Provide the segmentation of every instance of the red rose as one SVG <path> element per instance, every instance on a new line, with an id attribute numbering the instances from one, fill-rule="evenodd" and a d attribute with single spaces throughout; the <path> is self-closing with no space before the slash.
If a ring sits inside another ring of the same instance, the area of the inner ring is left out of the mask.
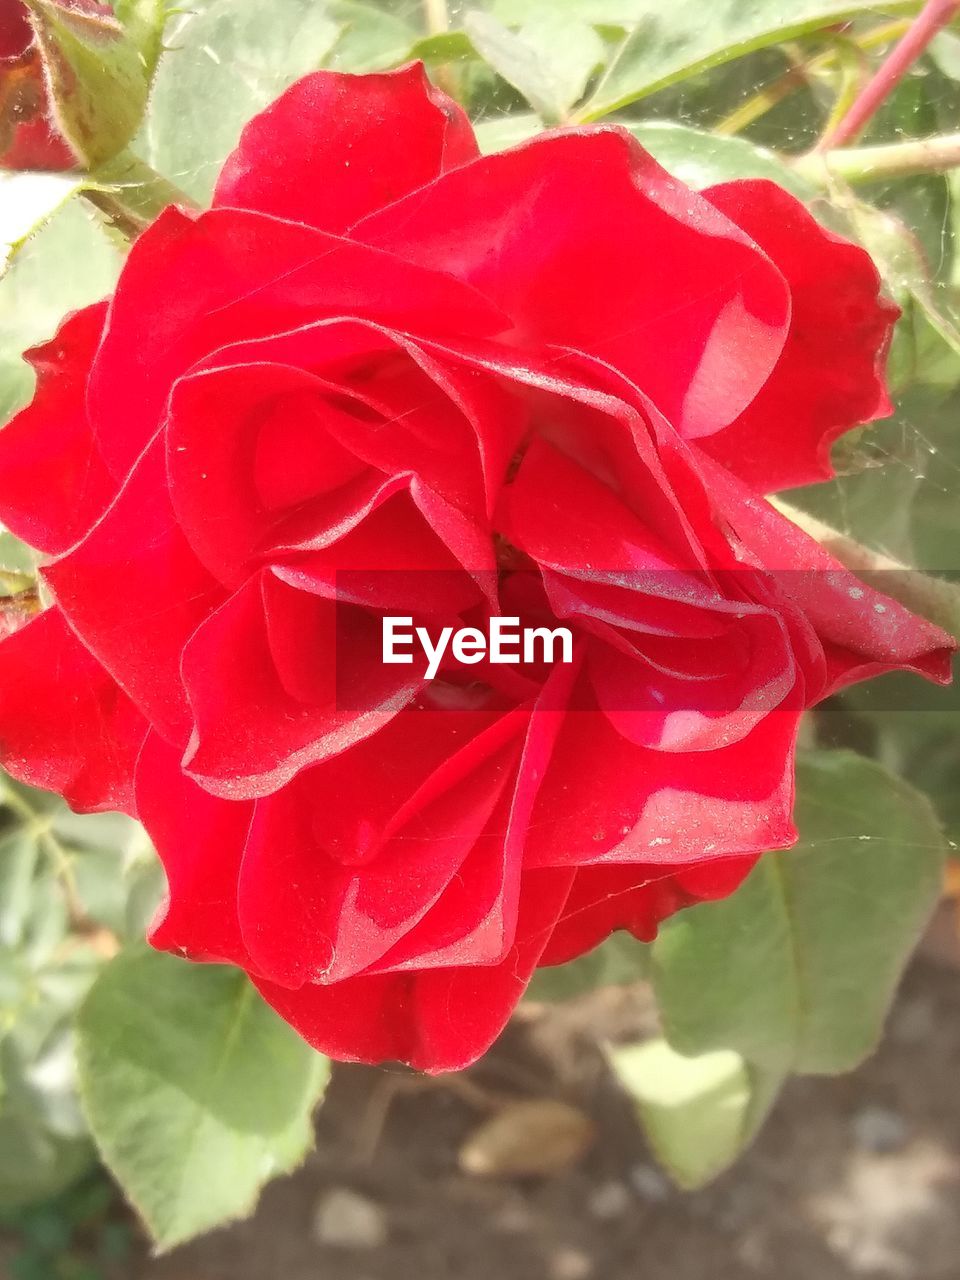
<path id="1" fill-rule="evenodd" d="M 829 442 L 844 429 L 888 411 L 879 369 L 894 316 L 866 255 L 820 228 L 795 200 L 768 182 L 737 182 L 697 195 L 667 175 L 622 129 L 558 130 L 506 153 L 480 159 L 467 118 L 412 66 L 384 76 L 309 75 L 249 125 L 220 177 L 213 209 L 194 218 L 171 207 L 134 245 L 112 301 L 71 316 L 53 341 L 30 354 L 39 376 L 35 401 L 0 434 L 0 514 L 12 530 L 52 557 L 43 573 L 56 604 L 0 645 L 2 760 L 18 778 L 62 791 L 76 808 L 127 807 L 145 822 L 167 869 L 170 893 L 151 934 L 156 947 L 243 966 L 272 1005 L 310 1041 L 339 1059 L 401 1059 L 428 1070 L 459 1068 L 478 1056 L 503 1026 L 536 965 L 574 957 L 619 927 L 645 938 L 678 906 L 731 892 L 760 852 L 792 843 L 793 746 L 801 710 L 846 683 L 898 666 L 946 679 L 949 638 L 855 580 L 763 500 L 764 492 L 829 476 Z M 435 625 L 477 625 L 497 614 L 570 627 L 573 662 L 442 667 L 437 679 L 380 661 L 380 626 L 389 613 Z"/>

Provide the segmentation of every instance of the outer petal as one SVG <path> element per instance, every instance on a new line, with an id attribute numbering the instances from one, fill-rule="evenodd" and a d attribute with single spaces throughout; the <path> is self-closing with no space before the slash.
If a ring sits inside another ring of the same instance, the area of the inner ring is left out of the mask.
<path id="1" fill-rule="evenodd" d="M 677 426 L 695 436 L 736 419 L 766 380 L 782 348 L 788 323 L 788 296 L 783 278 L 752 241 L 708 202 L 665 173 L 624 130 L 606 127 L 560 131 L 453 171 L 354 227 L 352 235 L 472 284 L 512 316 L 525 335 L 599 356 L 632 379 Z"/>
<path id="2" fill-rule="evenodd" d="M 454 280 L 357 243 L 251 211 L 221 208 L 209 211 L 192 220 L 171 206 L 141 235 L 130 251 L 111 303 L 106 332 L 90 378 L 90 412 L 107 466 L 122 479 L 158 428 L 172 385 L 190 366 L 226 344 L 269 335 L 327 316 L 357 316 L 418 333 L 447 332 L 497 334 L 508 324 L 504 317 L 477 293 Z M 144 341 L 144 299 L 150 299 L 149 341 Z"/>
<path id="3" fill-rule="evenodd" d="M 0 518 L 16 535 L 43 552 L 57 554 L 76 543 L 100 515 L 118 488 L 104 464 L 86 412 L 86 382 L 102 333 L 107 303 L 99 303 L 72 314 L 63 323 L 54 339 L 25 353 L 37 373 L 37 388 L 32 401 L 0 433 Z"/>
<path id="4" fill-rule="evenodd" d="M 669 867 L 697 860 L 787 847 L 797 839 L 792 820 L 795 739 L 800 716 L 796 698 L 773 711 L 743 738 L 723 748 L 690 752 L 665 752 L 631 743 L 584 697 L 580 706 L 567 714 L 533 812 L 525 857 L 527 866 L 548 866 L 639 863 Z"/>
<path id="5" fill-rule="evenodd" d="M 214 197 L 214 205 L 252 209 L 338 233 L 361 218 L 430 182 L 443 171 L 477 157 L 478 151 L 471 127 L 462 109 L 429 82 L 422 64 L 415 63 L 390 72 L 357 76 L 322 70 L 302 78 L 245 127 L 237 148 L 223 166 Z"/>
<path id="6" fill-rule="evenodd" d="M 642 941 L 651 941 L 656 936 L 659 924 L 680 909 L 700 901 L 726 897 L 736 889 L 758 860 L 752 857 L 725 858 L 677 868 L 674 874 L 665 874 L 663 868 L 639 865 L 616 867 L 590 867 L 577 872 L 567 903 L 540 961 L 541 965 L 563 964 L 591 950 L 616 930 L 625 929 Z"/>
<path id="7" fill-rule="evenodd" d="M 185 742 L 190 728 L 190 718 L 180 678 L 180 657 L 190 633 L 223 598 L 223 590 L 196 559 L 174 519 L 167 490 L 162 439 L 158 436 L 141 458 L 112 506 L 80 545 L 43 571 L 72 627 L 158 729 L 171 740 Z"/>
<path id="8" fill-rule="evenodd" d="M 255 978 L 256 984 L 268 1002 L 314 1046 L 339 1060 L 373 1062 L 397 1060 L 431 1073 L 463 1069 L 482 1055 L 503 1028 L 522 995 L 566 900 L 573 873 L 552 870 L 526 873 L 522 887 L 515 945 L 500 964 L 354 978 L 326 986 L 308 984 L 294 991 Z"/>
<path id="9" fill-rule="evenodd" d="M 794 197 L 770 181 L 737 181 L 710 189 L 705 196 L 760 245 L 782 272 L 790 287 L 792 306 L 791 323 L 783 353 L 766 385 L 734 424 L 701 440 L 702 447 L 753 487 L 764 493 L 832 478 L 830 452 L 833 441 L 847 429 L 892 413 L 883 378 L 886 351 L 898 309 L 880 296 L 881 280 L 868 254 L 823 228 Z"/>
<path id="10" fill-rule="evenodd" d="M 811 538 L 719 464 L 704 459 L 703 470 L 718 509 L 749 555 L 768 572 L 792 607 L 798 607 L 823 643 L 827 656 L 827 673 L 822 687 L 807 689 L 808 706 L 849 683 L 899 669 L 910 670 L 940 683 L 949 683 L 956 641 L 943 630 L 915 614 L 844 567 Z"/>
<path id="11" fill-rule="evenodd" d="M 0 642 L 0 762 L 16 778 L 31 785 L 58 792 L 78 811 L 119 810 L 134 813 L 133 787 L 134 766 L 149 725 L 112 678 L 70 630 L 59 609 L 52 607 Z"/>
<path id="12" fill-rule="evenodd" d="M 202 961 L 228 961 L 245 967 L 250 963 L 240 932 L 237 910 L 237 885 L 244 846 L 253 811 L 253 803 L 236 803 L 213 798 L 181 773 L 178 753 L 155 734 L 149 735 L 138 763 L 136 785 L 138 813 L 155 845 L 166 873 L 169 888 L 150 929 L 150 941 L 155 947 Z"/>

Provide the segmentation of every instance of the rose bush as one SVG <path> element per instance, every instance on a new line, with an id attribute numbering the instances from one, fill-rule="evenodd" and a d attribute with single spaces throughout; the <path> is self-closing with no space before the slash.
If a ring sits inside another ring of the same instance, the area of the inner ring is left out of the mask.
<path id="1" fill-rule="evenodd" d="M 61 792 L 78 810 L 121 808 L 143 819 L 165 865 L 170 891 L 151 932 L 155 947 L 244 968 L 268 1001 L 312 1043 L 338 1059 L 399 1059 L 428 1070 L 457 1069 L 479 1056 L 503 1026 L 536 966 L 569 960 L 620 927 L 646 939 L 679 906 L 731 892 L 763 851 L 791 845 L 795 737 L 802 711 L 846 684 L 899 666 L 944 681 L 952 643 L 944 633 L 854 578 L 765 500 L 765 493 L 830 477 L 829 446 L 842 431 L 888 412 L 881 368 L 894 315 L 867 255 L 821 228 L 794 198 L 767 181 L 739 181 L 696 194 L 669 176 L 618 127 L 557 130 L 496 156 L 480 157 L 467 117 L 413 66 L 383 75 L 311 74 L 250 123 L 221 173 L 212 209 L 197 216 L 169 207 L 133 246 L 113 299 L 70 316 L 52 341 L 30 353 L 38 378 L 35 400 L 0 433 L 0 517 L 44 555 L 52 604 L 0 644 L 0 755 L 14 777 Z M 547 667 L 444 666 L 438 679 L 380 661 L 380 619 L 394 612 L 430 625 L 470 625 L 499 612 L 574 629 L 574 663 Z"/>

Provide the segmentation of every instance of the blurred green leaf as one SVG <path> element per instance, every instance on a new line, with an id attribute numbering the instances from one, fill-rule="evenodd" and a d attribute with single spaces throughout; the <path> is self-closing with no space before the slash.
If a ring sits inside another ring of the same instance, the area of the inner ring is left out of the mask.
<path id="1" fill-rule="evenodd" d="M 480 150 L 484 154 L 493 154 L 529 140 L 537 135 L 542 129 L 542 123 L 535 114 L 519 114 L 497 116 L 476 123 L 474 129 Z"/>
<path id="2" fill-rule="evenodd" d="M 112 287 L 120 267 L 120 255 L 106 236 L 94 213 L 75 201 L 62 206 L 40 230 L 25 243 L 0 281 L 0 424 L 29 399 L 34 381 L 33 371 L 21 359 L 22 351 L 52 336 L 65 313 L 102 298 Z"/>
<path id="3" fill-rule="evenodd" d="M 847 196 L 843 198 L 841 207 L 849 222 L 853 235 L 872 256 L 891 291 L 900 299 L 913 298 L 932 327 L 953 352 L 960 355 L 960 291 L 934 279 L 934 273 L 914 232 L 891 211 L 878 209 L 862 200 Z"/>
<path id="4" fill-rule="evenodd" d="M 128 888 L 123 864 L 145 858 L 143 830 L 130 819 L 116 813 L 82 817 L 69 812 L 59 798 L 4 779 L 0 797 L 0 1207 L 19 1204 L 54 1194 L 71 1182 L 92 1160 L 92 1148 L 78 1103 L 72 1026 L 76 1010 L 116 942 L 107 929 L 123 929 Z"/>
<path id="5" fill-rule="evenodd" d="M 333 7 L 310 0 L 273 0 L 268 14 L 260 0 L 213 0 L 196 11 L 186 11 L 167 31 L 168 49 L 160 60 L 146 120 L 133 150 L 164 176 L 201 203 L 209 201 L 220 166 L 237 143 L 242 127 L 294 80 L 319 66 L 341 34 L 341 23 L 331 15 Z"/>
<path id="6" fill-rule="evenodd" d="M 617 121 L 625 126 L 652 155 L 672 174 L 689 185 L 698 188 L 741 178 L 768 178 L 804 200 L 813 199 L 818 193 L 816 188 L 804 180 L 772 152 L 736 136 L 723 136 L 675 123 L 659 121 L 639 122 Z"/>
<path id="7" fill-rule="evenodd" d="M 476 51 L 468 35 L 463 31 L 450 31 L 436 33 L 417 40 L 409 50 L 409 57 L 422 59 L 425 63 L 454 61 L 476 57 Z"/>
<path id="8" fill-rule="evenodd" d="M 653 978 L 666 1036 L 674 1049 L 692 1056 L 720 1049 L 733 1050 L 768 1072 L 834 1073 L 854 1068 L 875 1045 L 903 967 L 941 893 L 945 844 L 929 800 L 877 764 L 847 752 L 809 753 L 799 762 L 797 812 L 800 843 L 794 850 L 765 855 L 742 887 L 729 900 L 692 907 L 667 923 L 651 949 Z"/>
<path id="9" fill-rule="evenodd" d="M 705 1184 L 732 1164 L 757 1133 L 776 1097 L 782 1078 L 777 1074 L 753 1070 L 739 1054 L 725 1049 L 690 1058 L 679 1054 L 663 1038 L 638 1044 L 615 1047 L 607 1052 L 614 1073 L 636 1103 L 639 1115 L 657 1158 L 681 1187 L 692 1190 Z"/>
<path id="10" fill-rule="evenodd" d="M 955 81 L 960 81 L 960 36 L 949 30 L 945 30 L 935 36 L 929 47 L 928 53 L 942 74 Z"/>
<path id="11" fill-rule="evenodd" d="M 599 25 L 624 26 L 635 20 L 638 12 L 638 6 L 642 7 L 643 0 L 562 0 L 563 11 L 578 20 Z M 518 25 L 550 16 L 558 7 L 557 0 L 491 0 L 490 9 L 499 20 L 505 23 Z"/>
<path id="12" fill-rule="evenodd" d="M 758 49 L 812 33 L 838 22 L 876 11 L 876 5 L 864 0 L 795 0 L 786 10 L 782 0 L 715 0 L 709 5 L 685 2 L 665 4 L 660 0 L 638 0 L 630 7 L 633 22 L 613 54 L 606 71 L 580 115 L 585 119 L 594 120 L 672 83 Z M 884 12 L 898 12 L 919 6 L 895 2 L 884 4 Z M 622 17 L 625 6 L 619 2 L 615 8 Z"/>
<path id="13" fill-rule="evenodd" d="M 341 26 L 341 32 L 325 63 L 334 69 L 356 73 L 364 73 L 389 67 L 406 59 L 418 36 L 418 30 L 388 8 L 381 9 L 360 0 L 329 0 L 328 8 L 331 18 Z"/>
<path id="14" fill-rule="evenodd" d="M 328 1077 L 328 1062 L 304 1043 L 261 999 L 242 972 L 224 966 L 196 965 L 165 954 L 139 950 L 121 955 L 102 971 L 81 1011 L 78 1025 L 82 1100 L 91 1128 L 106 1162 L 162 1248 L 169 1248 L 217 1225 L 251 1212 L 264 1181 L 299 1164 L 311 1142 L 310 1115 Z"/>
<path id="15" fill-rule="evenodd" d="M 558 11 L 536 17 L 514 32 L 487 13 L 477 10 L 466 15 L 465 26 L 474 48 L 501 76 L 524 96 L 546 124 L 556 124 L 564 120 L 569 110 L 582 96 L 590 77 L 604 59 L 605 45 L 591 27 Z"/>

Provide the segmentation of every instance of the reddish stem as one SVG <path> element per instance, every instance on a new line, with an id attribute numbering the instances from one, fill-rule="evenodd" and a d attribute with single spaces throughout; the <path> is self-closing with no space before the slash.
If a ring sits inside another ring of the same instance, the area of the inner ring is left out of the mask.
<path id="1" fill-rule="evenodd" d="M 855 139 L 935 37 L 960 11 L 960 0 L 928 0 L 905 34 L 857 96 L 844 116 L 821 140 L 815 150 L 821 151 L 841 146 Z"/>

